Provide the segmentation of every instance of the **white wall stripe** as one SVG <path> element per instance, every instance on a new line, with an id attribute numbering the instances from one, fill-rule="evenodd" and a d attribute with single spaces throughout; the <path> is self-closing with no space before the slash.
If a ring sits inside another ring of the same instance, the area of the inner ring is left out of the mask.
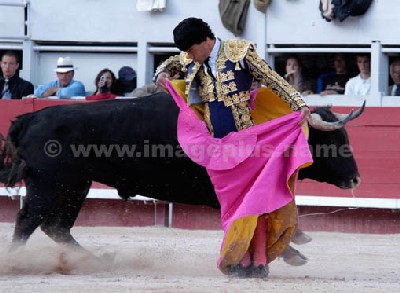
<path id="1" fill-rule="evenodd" d="M 400 209 L 400 199 L 386 198 L 366 198 L 330 196 L 296 195 L 296 202 L 298 206 L 322 206 L 345 207 L 375 208 L 390 209 Z M 94 199 L 120 199 L 116 190 L 114 189 L 98 188 L 91 188 L 87 197 L 87 198 Z M 10 188 L 0 187 L 0 196 L 19 196 L 17 195 L 26 196 L 26 187 L 14 188 Z M 158 200 L 139 195 L 136 195 L 132 200 L 150 201 L 154 202 Z"/>

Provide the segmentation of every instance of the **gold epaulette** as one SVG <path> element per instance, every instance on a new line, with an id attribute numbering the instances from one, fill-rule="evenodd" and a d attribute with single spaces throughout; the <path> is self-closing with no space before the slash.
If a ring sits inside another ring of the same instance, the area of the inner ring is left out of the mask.
<path id="1" fill-rule="evenodd" d="M 252 44 L 248 41 L 246 40 L 242 40 L 234 39 L 232 40 L 228 40 L 224 42 L 224 52 L 227 58 L 231 61 L 235 63 L 238 62 L 244 58 L 249 48 Z"/>
<path id="2" fill-rule="evenodd" d="M 185 72 L 187 71 L 187 68 L 189 64 L 193 63 L 193 60 L 189 58 L 187 52 L 181 52 L 179 56 L 179 61 L 182 66 L 182 71 Z M 195 67 L 193 67 L 194 72 L 197 72 L 196 68 L 199 68 L 200 64 L 201 63 L 195 62 L 194 63 Z"/>
<path id="3" fill-rule="evenodd" d="M 182 66 L 187 67 L 193 60 L 189 58 L 189 57 L 187 53 L 188 52 L 181 52 L 180 55 L 180 64 L 181 62 Z"/>
<path id="4" fill-rule="evenodd" d="M 173 75 L 176 73 L 177 69 L 176 70 L 177 64 L 178 66 L 180 62 L 179 57 L 179 55 L 175 55 L 171 56 L 158 66 L 155 73 L 154 77 L 156 78 L 161 72 L 168 72 L 173 71 L 176 72 L 171 75 Z"/>

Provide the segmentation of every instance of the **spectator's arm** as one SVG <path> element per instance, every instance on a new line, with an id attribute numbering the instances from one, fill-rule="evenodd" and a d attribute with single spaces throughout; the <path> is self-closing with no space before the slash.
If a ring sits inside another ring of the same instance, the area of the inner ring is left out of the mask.
<path id="1" fill-rule="evenodd" d="M 34 95 L 38 97 L 41 97 L 45 90 L 45 89 L 43 85 L 39 85 L 34 92 Z"/>
<path id="2" fill-rule="evenodd" d="M 57 82 L 50 82 L 44 85 L 39 85 L 34 92 L 34 95 L 38 97 L 43 97 L 51 95 L 48 90 L 51 88 L 57 87 Z M 46 92 L 47 90 L 47 94 Z"/>
<path id="3" fill-rule="evenodd" d="M 59 88 L 57 91 L 56 95 L 60 97 L 64 97 L 81 96 L 85 96 L 85 88 L 83 84 L 81 82 L 77 81 L 73 81 L 69 86 L 63 88 Z"/>

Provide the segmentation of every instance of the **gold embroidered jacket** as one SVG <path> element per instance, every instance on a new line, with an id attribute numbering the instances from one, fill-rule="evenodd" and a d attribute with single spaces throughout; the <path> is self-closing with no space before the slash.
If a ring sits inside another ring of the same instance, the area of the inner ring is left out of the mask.
<path id="1" fill-rule="evenodd" d="M 285 102 L 295 111 L 306 104 L 299 93 L 282 77 L 269 67 L 269 65 L 257 54 L 253 45 L 249 42 L 245 40 L 229 40 L 221 42 L 216 63 L 216 75 L 215 79 L 205 72 L 203 64 L 195 62 L 189 58 L 186 52 L 182 52 L 178 55 L 172 56 L 161 64 L 157 69 L 155 75 L 156 76 L 162 72 L 166 72 L 171 76 L 181 73 L 185 73 L 185 80 L 186 86 L 185 93 L 188 97 L 189 104 L 201 103 L 205 103 L 204 116 L 206 122 L 211 132 L 214 133 L 210 122 L 209 111 L 207 102 L 218 101 L 223 102 L 226 107 L 231 107 L 237 129 L 240 130 L 253 125 L 249 107 L 250 93 L 252 82 L 256 81 L 269 88 Z"/>

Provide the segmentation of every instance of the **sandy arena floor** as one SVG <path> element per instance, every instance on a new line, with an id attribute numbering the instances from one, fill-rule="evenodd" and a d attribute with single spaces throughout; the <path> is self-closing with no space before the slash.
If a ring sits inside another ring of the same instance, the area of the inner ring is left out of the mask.
<path id="1" fill-rule="evenodd" d="M 139 228 L 79 227 L 73 229 L 73 234 L 81 244 L 97 257 L 91 257 L 86 254 L 70 251 L 57 245 L 50 240 L 38 229 L 33 235 L 25 249 L 11 254 L 6 253 L 13 231 L 13 224 L 0 223 L 0 292 L 60 292 L 119 292 L 245 292 L 330 292 L 400 292 L 400 235 L 383 235 L 347 234 L 320 232 L 308 233 L 314 238 L 311 243 L 298 247 L 309 259 L 309 263 L 301 267 L 291 267 L 279 259 L 270 265 L 270 275 L 267 280 L 231 279 L 220 273 L 216 266 L 219 248 L 222 235 L 221 231 L 194 231 L 156 227 Z"/>

